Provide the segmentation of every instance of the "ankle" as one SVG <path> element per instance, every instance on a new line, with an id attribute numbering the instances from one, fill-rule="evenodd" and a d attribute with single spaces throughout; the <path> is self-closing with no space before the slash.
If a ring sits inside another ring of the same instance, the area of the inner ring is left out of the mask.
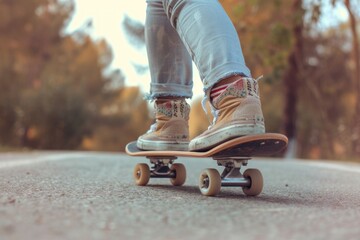
<path id="1" fill-rule="evenodd" d="M 168 120 L 174 117 L 176 118 L 180 118 L 185 119 L 187 122 L 189 118 L 190 109 L 190 105 L 186 102 L 185 97 L 160 97 L 162 98 L 157 98 L 155 101 L 155 108 L 156 118 L 157 120 L 162 119 L 166 119 Z"/>
<path id="2" fill-rule="evenodd" d="M 162 104 L 166 102 L 173 101 L 177 101 L 175 100 L 181 101 L 185 101 L 185 97 L 168 96 L 163 96 L 165 97 L 159 97 L 155 99 L 156 104 Z"/>
<path id="3" fill-rule="evenodd" d="M 222 80 L 221 80 L 212 87 L 210 91 L 210 99 L 211 103 L 213 101 L 226 90 L 228 86 L 237 81 L 241 80 L 244 77 L 239 75 L 233 75 L 235 76 L 231 76 Z"/>
<path id="4" fill-rule="evenodd" d="M 216 88 L 224 85 L 228 85 L 241 79 L 245 77 L 244 76 L 238 75 L 235 75 L 231 76 L 221 80 L 214 85 L 213 88 Z"/>

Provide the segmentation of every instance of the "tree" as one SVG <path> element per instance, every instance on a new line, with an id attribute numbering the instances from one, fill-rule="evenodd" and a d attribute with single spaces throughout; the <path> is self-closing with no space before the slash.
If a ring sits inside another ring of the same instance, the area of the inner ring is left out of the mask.
<path id="1" fill-rule="evenodd" d="M 354 122 L 353 124 L 354 128 L 354 132 L 352 135 L 353 144 L 352 142 L 352 150 L 355 155 L 360 156 L 360 46 L 359 37 L 357 31 L 358 26 L 355 14 L 352 6 L 350 0 L 344 0 L 344 4 L 348 12 L 349 16 L 349 23 L 351 31 L 352 41 L 352 47 L 354 66 L 353 74 L 353 78 L 355 83 L 356 95 L 356 100 L 357 98 L 356 105 L 354 115 Z"/>
<path id="2" fill-rule="evenodd" d="M 343 30 L 345 26 L 339 26 L 322 32 L 311 33 L 304 34 L 303 55 L 303 64 L 301 82 L 298 89 L 298 105 L 297 130 L 298 152 L 299 156 L 308 158 L 341 159 L 345 157 L 351 150 L 346 147 L 350 145 L 349 139 L 351 128 L 351 113 L 354 105 L 351 80 L 349 68 L 345 63 L 349 60 L 350 53 L 344 43 L 350 40 Z"/>
<path id="3" fill-rule="evenodd" d="M 285 121 L 284 123 L 285 133 L 289 139 L 289 145 L 287 153 L 287 157 L 292 158 L 296 156 L 296 148 L 297 122 L 298 114 L 297 116 L 298 98 L 298 90 L 303 71 L 302 72 L 303 64 L 303 24 L 304 12 L 302 6 L 303 3 L 302 0 L 293 0 L 292 12 L 293 16 L 292 19 L 292 31 L 294 38 L 294 45 L 288 59 L 288 66 L 283 77 L 285 88 L 285 104 L 284 115 Z"/>
<path id="4" fill-rule="evenodd" d="M 20 97 L 23 90 L 32 86 L 37 81 L 39 72 L 44 62 L 48 60 L 49 56 L 50 44 L 58 41 L 60 37 L 59 32 L 65 20 L 69 17 L 72 10 L 72 6 L 71 2 L 65 2 L 59 5 L 57 1 L 43 0 L 27 1 L 23 0 L 15 1 L 0 0 L 0 50 L 1 54 L 0 61 L 0 113 L 1 117 L 0 126 L 0 141 L 8 144 L 16 142 L 17 122 L 17 116 L 19 112 Z"/>
<path id="5" fill-rule="evenodd" d="M 119 91 L 117 90 L 113 91 L 113 96 L 110 101 L 103 104 L 100 111 L 101 113 L 95 120 L 93 124 L 97 126 L 93 133 L 83 139 L 82 148 L 89 150 L 97 150 L 120 151 L 125 149 L 126 144 L 137 139 L 142 134 L 146 132 L 150 123 L 150 118 L 148 110 L 147 102 L 143 99 L 143 95 L 138 87 L 124 87 Z"/>
<path id="6" fill-rule="evenodd" d="M 128 38 L 130 41 L 130 43 L 137 47 L 141 47 L 145 44 L 145 40 L 144 25 L 141 23 L 133 19 L 128 16 L 125 16 L 123 23 L 123 27 L 124 29 L 127 34 Z"/>
<path id="7" fill-rule="evenodd" d="M 27 135 L 27 131 L 24 131 L 23 143 L 32 147 L 50 149 L 71 149 L 78 148 L 82 142 L 83 137 L 92 131 L 91 125 L 93 118 L 97 115 L 102 102 L 104 87 L 108 80 L 104 78 L 102 72 L 108 63 L 99 61 L 101 55 L 105 55 L 110 54 L 108 49 L 103 49 L 103 42 L 94 43 L 88 36 L 81 40 L 75 40 L 70 36 L 66 36 L 60 44 L 54 47 L 51 59 L 44 65 L 39 76 L 39 80 L 36 86 L 27 90 L 27 94 L 23 95 L 22 101 L 23 117 L 20 122 L 27 130 L 31 129 L 36 130 L 37 134 L 36 139 L 30 139 Z"/>
<path id="8" fill-rule="evenodd" d="M 71 36 L 63 33 L 73 11 L 73 1 L 50 0 L 18 1 L 12 1 L 0 0 L 0 42 L 1 60 L 0 69 L 0 113 L 1 117 L 0 126 L 0 143 L 51 149 L 66 149 L 79 147 L 83 138 L 90 129 L 91 117 L 96 114 L 101 103 L 105 86 L 109 79 L 102 74 L 112 60 L 111 51 L 104 41 L 94 41 L 81 30 Z"/>
<path id="9" fill-rule="evenodd" d="M 342 4 L 346 9 L 349 15 L 349 19 L 348 24 L 343 24 L 339 26 L 337 30 L 339 30 L 347 36 L 340 47 L 343 52 L 351 52 L 351 54 L 342 62 L 335 67 L 340 69 L 342 65 L 347 67 L 347 73 L 339 77 L 345 82 L 348 94 L 347 101 L 344 105 L 344 109 L 350 108 L 352 113 L 352 117 L 347 116 L 353 120 L 349 122 L 346 118 L 346 128 L 347 136 L 343 141 L 346 151 L 347 152 L 354 157 L 360 157 L 360 62 L 359 35 L 357 31 L 358 26 L 357 25 L 358 21 L 356 18 L 357 9 L 359 9 L 359 2 L 347 0 L 332 0 L 324 2 L 332 5 L 334 8 L 338 5 Z M 319 1 L 313 3 L 312 11 L 313 15 L 312 22 L 316 24 L 319 20 L 323 13 L 324 3 Z M 352 50 L 351 51 L 346 47 L 349 42 Z M 332 50 L 336 53 L 336 48 Z M 317 32 L 320 29 L 315 28 Z M 352 73 L 350 77 L 348 73 Z M 351 145 L 351 148 L 346 147 Z"/>

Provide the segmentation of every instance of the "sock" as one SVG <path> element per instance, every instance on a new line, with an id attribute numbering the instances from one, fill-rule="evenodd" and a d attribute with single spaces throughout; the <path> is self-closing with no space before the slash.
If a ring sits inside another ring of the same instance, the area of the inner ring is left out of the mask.
<path id="1" fill-rule="evenodd" d="M 211 101 L 213 101 L 221 94 L 222 94 L 231 83 L 229 83 L 227 84 L 222 85 L 215 87 L 213 87 L 210 92 L 210 97 Z"/>

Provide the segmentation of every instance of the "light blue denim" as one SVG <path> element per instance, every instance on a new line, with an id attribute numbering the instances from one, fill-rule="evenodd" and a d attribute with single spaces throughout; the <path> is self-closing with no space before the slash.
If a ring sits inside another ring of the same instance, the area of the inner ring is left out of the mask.
<path id="1" fill-rule="evenodd" d="M 231 21 L 219 2 L 216 0 L 147 0 L 147 10 L 145 28 L 145 35 L 151 78 L 150 94 L 149 98 L 152 99 L 162 96 L 175 96 L 191 98 L 192 94 L 193 81 L 192 76 L 192 59 L 198 68 L 205 92 L 219 81 L 227 77 L 235 75 L 241 75 L 251 77 L 250 71 L 246 65 L 237 33 Z"/>

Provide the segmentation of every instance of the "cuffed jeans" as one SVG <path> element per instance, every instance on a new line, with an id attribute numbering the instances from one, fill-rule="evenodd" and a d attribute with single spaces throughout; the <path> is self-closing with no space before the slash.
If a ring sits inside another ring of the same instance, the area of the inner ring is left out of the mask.
<path id="1" fill-rule="evenodd" d="M 205 92 L 219 81 L 233 75 L 241 75 L 251 77 L 251 73 L 245 63 L 239 39 L 236 30 L 221 5 L 217 0 L 147 0 L 147 10 L 145 28 L 145 36 L 151 77 L 150 100 L 162 96 L 175 96 L 191 98 L 193 84 L 192 75 L 192 59 L 198 68 Z"/>

